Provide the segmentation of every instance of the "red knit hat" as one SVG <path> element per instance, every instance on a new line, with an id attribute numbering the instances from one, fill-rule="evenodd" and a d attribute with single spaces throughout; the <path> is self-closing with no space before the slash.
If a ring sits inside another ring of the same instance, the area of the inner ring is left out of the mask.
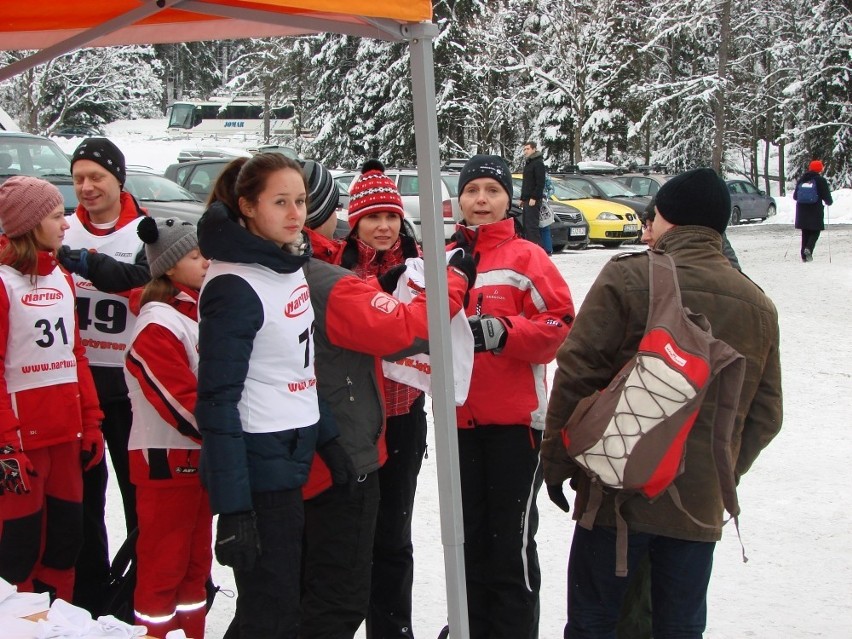
<path id="1" fill-rule="evenodd" d="M 812 160 L 809 165 L 808 170 L 813 172 L 822 173 L 824 169 L 823 163 L 819 160 Z"/>
<path id="2" fill-rule="evenodd" d="M 63 197 L 57 187 L 44 180 L 28 176 L 11 176 L 0 187 L 0 223 L 6 235 L 11 238 L 21 237 L 36 227 L 59 206 L 63 204 Z"/>
<path id="3" fill-rule="evenodd" d="M 383 173 L 385 168 L 379 160 L 368 160 L 362 168 L 362 174 L 355 180 L 350 188 L 350 196 L 348 212 L 348 219 L 351 230 L 355 228 L 361 217 L 374 213 L 385 212 L 393 213 L 404 219 L 404 211 L 401 197 L 395 183 Z"/>

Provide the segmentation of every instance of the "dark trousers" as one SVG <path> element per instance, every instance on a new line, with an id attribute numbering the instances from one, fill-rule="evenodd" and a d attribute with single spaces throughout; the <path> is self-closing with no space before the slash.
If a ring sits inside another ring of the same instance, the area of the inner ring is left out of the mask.
<path id="1" fill-rule="evenodd" d="M 296 639 L 299 635 L 299 605 L 302 540 L 304 525 L 304 515 L 301 489 L 288 490 L 253 493 L 252 497 L 261 547 L 261 552 L 252 570 L 234 570 L 237 598 L 235 615 L 223 639 Z"/>
<path id="2" fill-rule="evenodd" d="M 543 481 L 539 457 L 541 432 L 525 426 L 508 426 L 500 425 L 458 430 L 461 489 L 464 522 L 466 585 L 471 639 L 534 639 L 538 636 L 539 614 L 539 594 L 541 578 L 535 539 L 538 523 L 536 497 Z"/>
<path id="3" fill-rule="evenodd" d="M 544 248 L 539 225 L 540 217 L 540 203 L 533 206 L 524 203 L 523 208 L 523 218 L 522 223 L 524 231 L 524 238 Z"/>
<path id="4" fill-rule="evenodd" d="M 107 532 L 105 522 L 106 494 L 108 478 L 107 462 L 105 457 L 98 465 L 83 474 L 83 492 L 84 544 L 77 562 L 73 603 L 86 609 L 96 616 L 102 614 L 103 597 L 110 564 Z M 135 488 L 130 479 L 128 449 L 129 434 L 132 423 L 132 413 L 130 400 L 102 403 L 104 418 L 101 426 L 122 498 L 127 534 L 137 527 Z"/>
<path id="5" fill-rule="evenodd" d="M 333 487 L 304 503 L 305 515 L 304 529 L 300 634 L 301 639 L 344 639 L 353 637 L 367 616 L 369 605 L 373 546 L 380 495 L 378 470 L 364 476 L 352 487 Z"/>
<path id="6" fill-rule="evenodd" d="M 697 542 L 641 533 L 630 533 L 628 539 L 628 571 L 632 573 L 646 554 L 650 556 L 651 572 L 652 626 L 654 639 L 701 639 L 706 623 L 706 595 L 712 567 L 715 542 Z M 565 639 L 615 639 L 617 622 L 631 578 L 615 576 L 616 532 L 614 528 L 596 526 L 590 531 L 576 525 L 569 558 L 568 575 L 568 621 L 564 633 Z"/>
<path id="7" fill-rule="evenodd" d="M 815 246 L 819 238 L 821 231 L 819 230 L 815 230 L 801 229 L 801 256 L 804 261 L 805 255 L 804 251 L 808 249 L 812 255 L 814 252 Z"/>
<path id="8" fill-rule="evenodd" d="M 636 569 L 630 571 L 628 588 L 622 605 L 616 633 L 618 639 L 652 639 L 651 573 L 650 557 L 646 554 L 640 561 Z"/>
<path id="9" fill-rule="evenodd" d="M 412 621 L 413 549 L 411 537 L 411 527 L 417 479 L 425 452 L 427 424 L 424 409 L 425 397 L 421 394 L 407 414 L 388 418 L 386 429 L 388 460 L 379 471 L 380 499 L 373 550 L 373 563 L 371 581 L 370 607 L 367 619 L 367 639 L 413 638 Z"/>

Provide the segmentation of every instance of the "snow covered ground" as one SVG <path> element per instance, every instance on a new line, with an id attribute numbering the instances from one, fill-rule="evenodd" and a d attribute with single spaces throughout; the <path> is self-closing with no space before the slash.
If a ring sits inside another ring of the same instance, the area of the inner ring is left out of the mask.
<path id="1" fill-rule="evenodd" d="M 852 349 L 847 324 L 852 312 L 852 190 L 836 192 L 829 226 L 820 239 L 813 263 L 803 264 L 798 257 L 799 235 L 791 226 L 795 204 L 788 198 L 778 198 L 778 215 L 767 222 L 729 228 L 729 238 L 746 273 L 772 297 L 780 314 L 785 417 L 783 429 L 740 484 L 741 530 L 749 562 L 743 565 L 736 531 L 731 526 L 717 548 L 709 596 L 708 639 L 791 639 L 852 637 L 852 510 L 843 496 L 849 479 L 852 440 L 844 435 L 852 410 Z M 446 621 L 446 597 L 434 449 L 431 443 L 429 457 L 424 461 L 414 514 L 415 572 L 413 630 L 420 639 L 435 638 Z M 544 639 L 560 638 L 565 620 L 565 575 L 573 521 L 549 502 L 544 492 L 539 499 L 541 521 L 537 539 L 543 574 L 540 636 Z M 191 145 L 184 141 L 150 140 L 154 127 L 141 127 L 137 134 L 128 126 L 107 132 L 125 152 L 129 163 L 144 164 L 160 170 L 175 160 L 179 150 Z M 602 266 L 616 251 L 593 247 L 581 252 L 566 252 L 552 258 L 571 288 L 576 304 L 580 304 Z M 219 594 L 208 617 L 208 638 L 221 638 L 233 614 L 234 600 Z M 121 543 L 123 526 L 117 490 L 111 482 L 108 508 L 112 550 Z M 214 580 L 224 588 L 234 590 L 230 571 L 214 564 Z M 77 141 L 61 141 L 71 151 Z"/>

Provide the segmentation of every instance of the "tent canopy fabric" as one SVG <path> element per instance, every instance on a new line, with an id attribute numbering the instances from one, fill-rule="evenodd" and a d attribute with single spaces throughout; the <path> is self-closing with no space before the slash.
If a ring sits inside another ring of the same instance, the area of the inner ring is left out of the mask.
<path id="1" fill-rule="evenodd" d="M 431 20 L 432 8 L 429 0 L 279 0 L 165 0 L 159 3 L 155 0 L 80 0 L 73 2 L 66 0 L 40 0 L 36 2 L 7 2 L 0 13 L 0 50 L 43 49 L 132 13 L 136 12 L 142 18 L 135 22 L 86 42 L 86 46 L 106 46 L 122 44 L 146 44 L 185 41 L 292 35 L 326 31 L 337 32 L 384 38 L 381 22 L 404 24 Z"/>

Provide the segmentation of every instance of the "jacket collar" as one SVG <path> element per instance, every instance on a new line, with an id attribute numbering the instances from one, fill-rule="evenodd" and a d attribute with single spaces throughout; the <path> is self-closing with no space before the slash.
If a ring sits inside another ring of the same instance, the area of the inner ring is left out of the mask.
<path id="1" fill-rule="evenodd" d="M 698 248 L 702 245 L 721 253 L 722 247 L 721 235 L 716 231 L 708 227 L 693 225 L 674 226 L 661 236 L 654 245 L 657 250 L 669 253 L 686 248 Z"/>
<path id="2" fill-rule="evenodd" d="M 299 245 L 291 245 L 292 252 L 277 246 L 274 242 L 259 237 L 251 233 L 237 221 L 237 215 L 222 202 L 216 201 L 207 210 L 198 223 L 199 248 L 206 258 L 227 262 L 247 264 L 258 264 L 279 273 L 293 273 L 302 267 L 311 257 L 311 246 L 303 232 Z"/>
<path id="3" fill-rule="evenodd" d="M 138 217 L 146 215 L 146 211 L 140 207 L 135 198 L 129 192 L 121 191 L 119 201 L 121 206 L 118 218 L 115 225 L 109 230 L 98 229 L 92 226 L 91 220 L 88 211 L 82 205 L 78 204 L 75 214 L 86 229 L 88 231 L 94 235 L 107 235 L 125 226 L 130 223 Z"/>
<path id="4" fill-rule="evenodd" d="M 509 216 L 502 220 L 488 224 L 484 224 L 473 227 L 468 227 L 463 223 L 457 224 L 456 245 L 461 246 L 466 245 L 470 247 L 470 251 L 493 247 L 517 237 L 514 218 Z"/>

